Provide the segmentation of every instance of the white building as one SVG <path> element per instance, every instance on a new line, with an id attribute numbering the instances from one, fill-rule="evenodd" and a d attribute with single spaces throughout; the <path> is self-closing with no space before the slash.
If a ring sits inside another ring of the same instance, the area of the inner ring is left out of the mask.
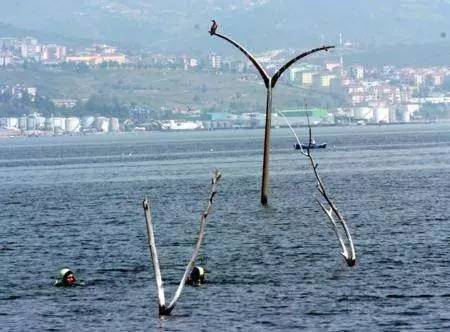
<path id="1" fill-rule="evenodd" d="M 211 68 L 216 69 L 220 69 L 222 64 L 222 60 L 221 56 L 214 54 L 210 54 L 209 59 L 210 57 L 211 64 Z"/>
<path id="2" fill-rule="evenodd" d="M 18 119 L 13 117 L 9 117 L 7 118 L 0 118 L 0 127 L 5 128 L 18 128 Z"/>
<path id="3" fill-rule="evenodd" d="M 23 130 L 27 130 L 27 117 L 25 116 L 23 116 L 18 119 L 18 125 L 19 129 Z"/>
<path id="4" fill-rule="evenodd" d="M 83 116 L 81 120 L 81 128 L 84 129 L 89 129 L 93 127 L 95 122 L 95 117 L 91 116 Z"/>
<path id="5" fill-rule="evenodd" d="M 305 70 L 302 68 L 301 68 L 294 67 L 289 69 L 289 79 L 292 83 L 293 82 L 296 80 L 298 73 L 300 73 Z"/>
<path id="6" fill-rule="evenodd" d="M 37 39 L 31 37 L 27 37 L 22 39 L 20 49 L 22 58 L 32 58 L 36 60 L 40 60 L 41 54 L 41 46 L 38 42 Z"/>
<path id="7" fill-rule="evenodd" d="M 203 129 L 203 123 L 199 121 L 182 121 L 168 120 L 170 121 L 166 121 L 162 122 L 162 129 L 171 130 L 194 130 Z"/>
<path id="8" fill-rule="evenodd" d="M 409 122 L 412 115 L 420 110 L 420 105 L 418 104 L 402 104 L 404 105 L 400 105 L 399 110 L 400 116 L 400 120 L 403 122 Z"/>
<path id="9" fill-rule="evenodd" d="M 109 131 L 110 123 L 109 125 L 110 120 L 108 118 L 102 117 L 97 117 L 96 116 L 94 125 L 97 130 L 97 131 L 106 133 Z"/>
<path id="10" fill-rule="evenodd" d="M 376 107 L 374 110 L 374 122 L 377 123 L 389 123 L 389 108 L 387 107 Z"/>
<path id="11" fill-rule="evenodd" d="M 42 46 L 41 55 L 41 59 L 42 61 L 51 62 L 58 62 L 63 61 L 66 55 L 66 48 L 67 47 L 54 44 L 48 44 L 50 45 L 46 45 Z"/>
<path id="12" fill-rule="evenodd" d="M 355 120 L 361 120 L 368 121 L 372 121 L 374 117 L 374 112 L 372 108 L 368 107 L 358 107 L 353 109 L 352 110 L 353 116 Z"/>
<path id="13" fill-rule="evenodd" d="M 304 85 L 312 85 L 313 83 L 314 77 L 314 73 L 312 72 L 302 72 L 301 75 L 301 83 Z"/>
<path id="14" fill-rule="evenodd" d="M 389 110 L 389 122 L 393 123 L 398 121 L 397 117 L 397 113 L 396 108 L 392 107 L 390 107 Z"/>
<path id="15" fill-rule="evenodd" d="M 65 131 L 69 133 L 76 133 L 80 131 L 80 119 L 77 117 L 69 117 L 65 119 Z"/>
<path id="16" fill-rule="evenodd" d="M 113 132 L 118 132 L 120 131 L 120 127 L 118 118 L 113 117 L 111 118 L 110 119 L 110 131 Z"/>
<path id="17" fill-rule="evenodd" d="M 361 65 L 354 65 L 356 66 L 352 66 L 350 71 L 353 78 L 360 80 L 364 79 L 364 67 Z"/>
<path id="18" fill-rule="evenodd" d="M 5 52 L 0 51 L 0 66 L 7 66 L 12 63 L 12 54 L 11 56 L 10 52 L 4 51 Z"/>
<path id="19" fill-rule="evenodd" d="M 410 122 L 411 117 L 410 113 L 406 110 L 405 109 L 401 109 L 400 112 L 400 121 L 403 122 Z"/>
<path id="20" fill-rule="evenodd" d="M 47 129 L 54 131 L 65 131 L 65 123 L 66 125 L 65 118 L 63 117 L 52 117 L 48 119 L 47 118 L 46 124 L 47 122 Z"/>

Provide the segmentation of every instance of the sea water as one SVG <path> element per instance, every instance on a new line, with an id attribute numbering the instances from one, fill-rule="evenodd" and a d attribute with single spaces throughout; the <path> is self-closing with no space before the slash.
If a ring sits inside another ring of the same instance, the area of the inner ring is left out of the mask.
<path id="1" fill-rule="evenodd" d="M 314 178 L 308 160 L 293 149 L 295 141 L 287 129 L 273 129 L 270 168 L 269 208 L 260 207 L 260 197 L 263 130 L 241 130 L 169 133 L 157 132 L 130 134 L 5 139 L 0 142 L 0 330 L 120 330 L 124 331 L 263 330 L 417 330 L 450 328 L 450 125 L 410 125 L 312 128 L 317 143 L 328 143 L 327 149 L 312 151 L 325 185 L 348 224 L 356 246 L 357 264 L 350 269 L 341 256 L 337 240 L 318 204 Z M 185 289 L 171 316 L 161 319 L 157 315 L 157 298 L 147 240 L 142 201 L 146 195 L 150 200 L 167 301 L 173 295 L 195 243 L 201 214 L 209 198 L 210 181 L 214 167 L 224 174 L 208 220 L 205 240 L 197 264 L 207 269 L 207 283 L 200 287 Z M 59 269 L 69 266 L 86 285 L 67 289 L 51 286 Z M 299 128 L 296 132 L 305 139 L 306 130 Z"/>

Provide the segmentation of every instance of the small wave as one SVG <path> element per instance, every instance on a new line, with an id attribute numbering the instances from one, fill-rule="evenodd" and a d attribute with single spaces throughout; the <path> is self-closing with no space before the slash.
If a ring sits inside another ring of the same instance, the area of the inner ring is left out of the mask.
<path id="1" fill-rule="evenodd" d="M 264 326 L 271 327 L 276 327 L 279 325 L 275 323 L 270 321 L 260 321 L 262 322 L 257 322 Z"/>
<path id="2" fill-rule="evenodd" d="M 337 299 L 337 302 L 359 302 L 376 301 L 381 299 L 383 297 L 372 295 L 361 295 L 359 296 L 344 296 Z"/>
<path id="3" fill-rule="evenodd" d="M 14 249 L 10 247 L 4 246 L 0 246 L 0 252 L 3 251 L 13 251 Z"/>
<path id="4" fill-rule="evenodd" d="M 429 294 L 424 294 L 412 295 L 394 294 L 389 294 L 385 297 L 388 298 L 407 298 L 405 299 L 414 298 L 431 298 L 435 297 L 435 295 Z"/>
<path id="5" fill-rule="evenodd" d="M 143 272 L 147 270 L 147 266 L 145 266 L 141 265 L 143 266 L 128 267 L 108 268 L 103 268 L 96 271 L 97 272 L 103 274 L 103 273 L 116 272 L 121 272 L 125 273 L 132 272 L 134 273 L 139 272 Z"/>
<path id="6" fill-rule="evenodd" d="M 26 205 L 25 202 L 21 201 L 12 201 L 10 202 L 6 202 L 7 205 L 22 205 L 23 203 L 24 207 Z"/>
<path id="7" fill-rule="evenodd" d="M 417 311 L 406 311 L 398 313 L 403 316 L 419 316 L 424 314 L 423 312 Z"/>
<path id="8" fill-rule="evenodd" d="M 393 324 L 393 326 L 397 327 L 404 326 L 409 326 L 410 324 L 409 322 L 405 321 L 394 321 Z"/>
<path id="9" fill-rule="evenodd" d="M 14 300 L 22 298 L 22 296 L 14 294 L 4 297 L 0 297 L 0 301 L 5 301 Z"/>
<path id="10" fill-rule="evenodd" d="M 335 313 L 333 312 L 323 312 L 311 311 L 306 313 L 307 315 L 316 316 L 326 316 L 335 315 Z"/>

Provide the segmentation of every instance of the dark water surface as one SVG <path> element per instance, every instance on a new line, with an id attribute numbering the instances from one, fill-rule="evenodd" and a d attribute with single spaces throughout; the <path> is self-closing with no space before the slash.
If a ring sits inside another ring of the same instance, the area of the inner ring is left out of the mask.
<path id="1" fill-rule="evenodd" d="M 403 330 L 450 329 L 450 125 L 409 125 L 380 127 L 314 128 L 317 141 L 327 141 L 331 148 L 315 153 L 324 182 L 349 223 L 355 242 L 358 261 L 354 268 L 347 267 L 340 255 L 337 241 L 314 198 L 315 184 L 307 160 L 293 151 L 291 134 L 283 129 L 273 131 L 270 208 L 264 209 L 259 204 L 263 131 L 258 130 L 73 137 L 21 138 L 0 141 L 0 330 L 99 330 L 146 331 L 283 330 Z M 214 167 L 220 168 L 224 176 L 208 223 L 206 237 L 199 263 L 208 269 L 208 284 L 198 288 L 186 288 L 171 317 L 158 319 L 153 273 L 150 261 L 141 201 L 145 194 L 151 198 L 158 248 L 168 297 L 172 295 L 191 254 L 197 231 L 199 217 L 209 193 L 209 182 Z M 62 289 L 51 287 L 58 269 L 67 264 L 87 283 L 85 287 Z"/>

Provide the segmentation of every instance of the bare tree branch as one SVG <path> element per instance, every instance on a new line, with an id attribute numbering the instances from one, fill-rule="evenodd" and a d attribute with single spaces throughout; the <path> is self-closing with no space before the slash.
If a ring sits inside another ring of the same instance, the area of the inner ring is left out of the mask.
<path id="1" fill-rule="evenodd" d="M 164 291 L 160 268 L 157 253 L 150 209 L 147 198 L 144 199 L 143 206 L 145 213 L 148 238 L 155 277 L 158 294 L 159 315 L 170 315 L 175 306 L 176 303 L 181 295 L 183 289 L 189 274 L 193 267 L 198 256 L 205 233 L 206 221 L 213 203 L 213 199 L 217 192 L 217 187 L 222 174 L 217 170 L 215 170 L 212 180 L 211 191 L 207 206 L 201 216 L 200 221 L 200 227 L 196 244 L 192 256 L 188 263 L 179 285 L 173 297 L 168 306 L 165 305 L 165 300 Z"/>
<path id="2" fill-rule="evenodd" d="M 200 247 L 202 243 L 205 233 L 206 220 L 213 203 L 213 199 L 217 192 L 217 186 L 219 181 L 221 177 L 221 173 L 216 169 L 212 180 L 212 185 L 210 197 L 206 208 L 202 214 L 200 220 L 200 228 L 197 240 L 194 251 L 190 260 L 187 265 L 185 272 L 181 280 L 177 290 L 172 300 L 167 308 L 168 312 L 172 311 L 177 301 L 180 296 L 189 274 L 194 265 L 199 253 Z"/>
<path id="3" fill-rule="evenodd" d="M 163 312 L 165 307 L 165 298 L 163 285 L 158 256 L 157 251 L 152 221 L 149 203 L 147 197 L 143 200 L 143 205 L 146 221 L 146 225 L 149 247 L 151 255 L 155 277 L 156 286 L 158 295 L 159 313 Z"/>
<path id="4" fill-rule="evenodd" d="M 320 176 L 317 171 L 318 165 L 314 160 L 310 151 L 310 147 L 312 144 L 312 132 L 308 112 L 306 113 L 308 124 L 308 129 L 309 135 L 308 140 L 309 142 L 306 153 L 299 139 L 286 116 L 282 112 L 278 112 L 284 119 L 288 125 L 291 131 L 294 135 L 300 148 L 300 153 L 308 158 L 312 167 L 314 175 L 317 181 L 317 190 L 325 201 L 325 204 L 318 200 L 316 200 L 327 216 L 337 237 L 342 249 L 342 254 L 344 258 L 349 266 L 354 266 L 356 262 L 356 255 L 354 246 L 351 235 L 345 220 L 334 203 L 327 194 L 326 189 Z M 345 240 L 343 236 L 339 226 L 340 224 L 345 236 Z"/>
<path id="5" fill-rule="evenodd" d="M 285 120 L 292 133 L 296 139 L 298 146 L 299 144 L 301 154 L 308 156 L 308 154 L 304 151 L 300 140 L 296 133 L 292 127 L 290 123 L 287 119 L 283 112 L 282 113 L 281 111 L 277 113 L 280 114 Z"/>
<path id="6" fill-rule="evenodd" d="M 303 53 L 302 53 L 289 61 L 278 70 L 272 77 L 272 87 L 275 87 L 276 83 L 283 73 L 286 70 L 292 65 L 296 62 L 305 57 L 314 53 L 321 51 L 327 51 L 330 49 L 335 48 L 335 46 L 321 46 L 323 47 L 316 48 Z"/>
<path id="7" fill-rule="evenodd" d="M 266 88 L 268 88 L 271 83 L 270 82 L 270 78 L 266 71 L 263 68 L 257 61 L 253 55 L 242 46 L 232 39 L 216 32 L 215 32 L 211 35 L 214 35 L 223 39 L 227 41 L 233 45 L 241 51 L 252 63 L 256 68 L 260 74 L 265 84 Z"/>

